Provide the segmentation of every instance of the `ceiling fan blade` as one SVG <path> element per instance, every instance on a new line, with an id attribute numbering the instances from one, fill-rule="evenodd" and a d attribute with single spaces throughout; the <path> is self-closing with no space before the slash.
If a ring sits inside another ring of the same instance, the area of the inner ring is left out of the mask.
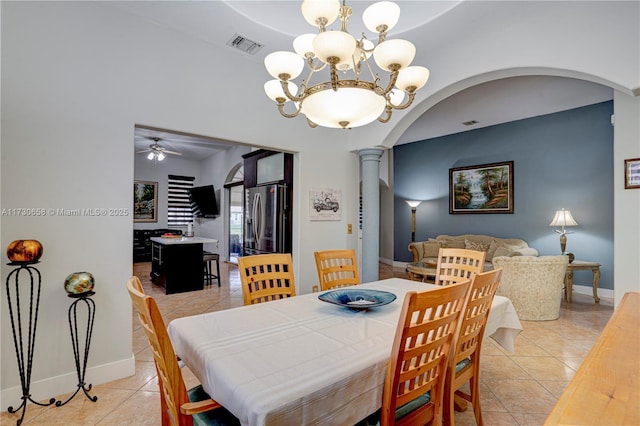
<path id="1" fill-rule="evenodd" d="M 181 156 L 182 154 L 183 153 L 168 150 L 164 149 L 161 151 L 164 153 L 176 155 Z"/>
<path id="2" fill-rule="evenodd" d="M 137 154 L 150 152 L 153 150 L 151 149 L 144 149 L 146 150 L 138 151 L 135 153 Z"/>

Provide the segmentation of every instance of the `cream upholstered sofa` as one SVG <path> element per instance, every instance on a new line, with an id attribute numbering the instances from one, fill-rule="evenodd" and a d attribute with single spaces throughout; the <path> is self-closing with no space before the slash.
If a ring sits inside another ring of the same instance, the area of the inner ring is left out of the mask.
<path id="1" fill-rule="evenodd" d="M 513 304 L 520 320 L 556 320 L 559 316 L 563 292 L 563 284 L 568 262 L 568 256 L 564 255 L 557 256 L 546 256 L 534 257 L 530 256 L 508 257 L 494 257 L 493 262 L 495 268 L 503 267 L 501 282 L 496 294 L 509 298 Z"/>
<path id="2" fill-rule="evenodd" d="M 433 239 L 410 243 L 408 249 L 412 252 L 413 258 L 412 262 L 423 262 L 436 263 L 438 254 L 440 248 L 458 248 L 487 251 L 484 269 L 485 271 L 493 269 L 492 261 L 494 257 L 503 256 L 511 257 L 516 256 L 538 256 L 537 250 L 528 246 L 527 242 L 521 239 L 509 238 L 511 239 L 499 238 L 487 235 L 467 234 L 454 236 L 446 235 L 440 235 Z"/>

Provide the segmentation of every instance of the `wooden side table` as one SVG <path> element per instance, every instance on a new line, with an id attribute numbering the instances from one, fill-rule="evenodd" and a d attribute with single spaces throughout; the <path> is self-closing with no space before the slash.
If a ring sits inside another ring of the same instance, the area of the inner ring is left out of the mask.
<path id="1" fill-rule="evenodd" d="M 593 279 L 592 283 L 593 291 L 593 296 L 595 303 L 599 303 L 600 300 L 597 294 L 597 288 L 600 276 L 600 264 L 595 262 L 575 260 L 573 262 L 569 263 L 567 269 L 565 277 L 565 301 L 570 303 L 572 300 L 572 292 L 574 271 L 579 270 L 591 270 L 593 274 Z"/>
<path id="2" fill-rule="evenodd" d="M 435 282 L 436 269 L 437 265 L 436 263 L 428 262 L 416 262 L 407 264 L 406 270 L 409 274 L 409 280 L 418 280 L 424 282 L 428 282 L 432 283 Z"/>

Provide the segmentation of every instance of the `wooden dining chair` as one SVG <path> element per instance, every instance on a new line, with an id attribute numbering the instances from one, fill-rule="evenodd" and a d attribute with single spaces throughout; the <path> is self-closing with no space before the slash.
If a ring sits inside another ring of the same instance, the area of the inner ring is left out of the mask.
<path id="1" fill-rule="evenodd" d="M 229 412 L 213 399 L 199 385 L 187 391 L 174 350 L 158 307 L 154 299 L 150 296 L 145 294 L 138 277 L 132 276 L 127 283 L 128 291 L 149 342 L 157 371 L 161 402 L 162 426 L 221 425 L 240 425 L 239 421 Z"/>
<path id="2" fill-rule="evenodd" d="M 458 329 L 457 325 L 465 308 L 470 284 L 470 279 L 463 282 L 421 292 L 409 292 L 405 297 L 396 332 L 384 384 L 382 408 L 380 418 L 380 425 L 423 425 L 428 424 L 441 425 L 443 420 L 444 382 L 448 363 Z"/>
<path id="3" fill-rule="evenodd" d="M 286 298 L 295 296 L 295 286 L 291 254 L 285 253 L 280 253 L 276 254 L 266 254 L 238 257 L 238 266 L 242 289 L 244 305 L 248 305 Z"/>
<path id="4" fill-rule="evenodd" d="M 360 280 L 356 258 L 355 251 L 351 249 L 346 249 L 342 250 L 332 250 L 318 251 L 314 252 L 317 271 L 321 290 L 328 290 L 336 288 L 351 286 L 360 284 Z"/>
<path id="5" fill-rule="evenodd" d="M 496 291 L 500 283 L 502 268 L 489 271 L 473 276 L 470 292 L 465 310 L 460 321 L 459 331 L 446 374 L 444 396 L 445 424 L 454 426 L 454 407 L 459 411 L 466 411 L 466 401 L 471 401 L 477 426 L 483 426 L 480 402 L 479 385 L 480 361 L 482 341 L 487 320 Z M 464 392 L 460 389 L 468 380 L 471 388 L 469 393 Z"/>
<path id="6" fill-rule="evenodd" d="M 473 273 L 480 274 L 483 270 L 486 256 L 486 252 L 473 250 L 452 248 L 440 248 L 436 268 L 435 284 L 440 285 L 447 285 L 469 279 Z"/>

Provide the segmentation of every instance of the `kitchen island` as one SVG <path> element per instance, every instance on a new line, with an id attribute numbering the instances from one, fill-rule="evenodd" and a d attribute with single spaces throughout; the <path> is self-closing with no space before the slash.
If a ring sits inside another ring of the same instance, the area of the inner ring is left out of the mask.
<path id="1" fill-rule="evenodd" d="M 182 237 L 173 238 L 151 237 L 152 247 L 152 258 L 151 281 L 164 288 L 166 294 L 170 294 L 203 289 L 204 285 L 203 244 L 217 244 L 218 240 L 210 238 L 198 237 Z"/>

